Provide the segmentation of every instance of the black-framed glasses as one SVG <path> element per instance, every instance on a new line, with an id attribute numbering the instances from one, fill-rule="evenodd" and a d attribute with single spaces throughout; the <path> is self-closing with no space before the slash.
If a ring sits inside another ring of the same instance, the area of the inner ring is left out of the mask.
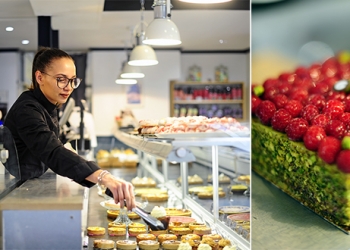
<path id="1" fill-rule="evenodd" d="M 81 78 L 74 78 L 60 77 L 56 77 L 46 73 L 47 72 L 40 72 L 42 73 L 52 77 L 56 79 L 57 82 L 57 86 L 62 89 L 66 88 L 70 82 L 72 88 L 74 89 L 78 88 L 82 80 Z"/>

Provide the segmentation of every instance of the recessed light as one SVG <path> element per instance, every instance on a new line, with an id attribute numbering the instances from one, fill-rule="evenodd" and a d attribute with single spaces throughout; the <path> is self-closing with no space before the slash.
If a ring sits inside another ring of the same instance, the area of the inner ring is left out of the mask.
<path id="1" fill-rule="evenodd" d="M 29 44 L 29 40 L 22 40 L 22 44 L 25 45 Z"/>
<path id="2" fill-rule="evenodd" d="M 221 44 L 227 43 L 227 41 L 222 39 L 220 39 L 219 42 Z"/>
<path id="3" fill-rule="evenodd" d="M 6 27 L 5 30 L 8 31 L 13 31 L 14 29 L 15 28 L 8 26 L 10 27 Z"/>

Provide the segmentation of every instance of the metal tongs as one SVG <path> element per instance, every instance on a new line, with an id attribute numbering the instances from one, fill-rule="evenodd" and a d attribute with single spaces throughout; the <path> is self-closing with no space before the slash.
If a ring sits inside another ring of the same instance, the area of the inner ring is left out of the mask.
<path id="1" fill-rule="evenodd" d="M 136 206 L 132 211 L 139 215 L 147 224 L 152 230 L 165 230 L 167 227 L 160 221 L 138 206 Z M 113 198 L 113 193 L 107 188 L 105 192 L 105 194 Z M 126 206 L 126 202 L 124 199 L 124 206 Z"/>

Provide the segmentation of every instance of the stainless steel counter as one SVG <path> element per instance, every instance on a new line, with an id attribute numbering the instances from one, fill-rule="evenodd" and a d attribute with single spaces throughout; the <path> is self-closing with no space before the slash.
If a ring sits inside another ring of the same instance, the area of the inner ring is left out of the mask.
<path id="1" fill-rule="evenodd" d="M 2 213 L 2 223 L 3 249 L 80 249 L 82 240 L 82 224 L 85 228 L 84 215 L 84 201 L 87 197 L 86 193 L 87 189 L 73 182 L 67 178 L 59 176 L 49 171 L 39 178 L 27 181 L 10 193 L 0 201 L 0 209 Z"/>
<path id="2" fill-rule="evenodd" d="M 251 221 L 252 225 L 252 249 L 264 250 L 281 249 L 285 250 L 290 249 L 303 249 L 312 250 L 327 249 L 348 250 L 350 247 L 350 236 L 346 234 L 308 209 L 273 185 L 253 172 L 252 175 L 252 201 L 252 217 Z"/>

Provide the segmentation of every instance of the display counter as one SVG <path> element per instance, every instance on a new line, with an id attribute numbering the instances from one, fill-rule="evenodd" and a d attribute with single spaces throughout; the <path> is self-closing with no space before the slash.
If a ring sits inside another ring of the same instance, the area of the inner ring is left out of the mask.
<path id="1" fill-rule="evenodd" d="M 2 237 L 3 241 L 2 245 L 3 249 L 80 249 L 82 245 L 82 231 L 86 228 L 87 214 L 88 189 L 83 187 L 67 178 L 59 176 L 49 170 L 41 177 L 27 181 L 4 197 L 0 202 L 0 209 L 2 213 Z"/>
<path id="2" fill-rule="evenodd" d="M 350 236 L 334 226 L 307 208 L 252 171 L 252 201 L 252 249 L 337 249 L 349 249 L 350 243 Z"/>
<path id="3" fill-rule="evenodd" d="M 201 218 L 217 232 L 223 235 L 237 244 L 240 249 L 250 249 L 249 234 L 245 238 L 239 235 L 226 225 L 224 221 L 219 218 L 219 186 L 218 177 L 219 173 L 218 152 L 219 146 L 233 146 L 250 151 L 250 136 L 234 137 L 223 137 L 219 138 L 211 137 L 187 137 L 183 134 L 170 136 L 158 137 L 140 136 L 121 131 L 117 131 L 114 136 L 125 144 L 138 150 L 140 161 L 140 165 L 150 174 L 157 179 L 157 181 L 173 193 L 178 199 L 182 201 L 183 205 L 193 210 L 196 215 Z M 188 190 L 189 162 L 195 162 L 196 159 L 190 147 L 206 147 L 210 149 L 211 161 L 211 168 L 213 192 L 212 206 L 210 209 L 206 209 L 189 195 Z M 181 187 L 177 187 L 174 181 L 170 180 L 168 170 L 169 166 L 169 162 L 176 162 L 180 164 Z M 155 157 L 162 158 L 162 175 L 156 168 Z M 146 156 L 151 155 L 151 163 L 150 165 Z"/>

